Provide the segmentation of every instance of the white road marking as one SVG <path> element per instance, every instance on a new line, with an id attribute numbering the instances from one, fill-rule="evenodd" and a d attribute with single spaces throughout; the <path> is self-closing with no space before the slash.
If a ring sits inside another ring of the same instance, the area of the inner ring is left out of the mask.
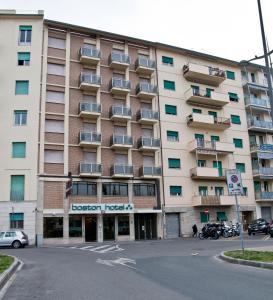
<path id="1" fill-rule="evenodd" d="M 94 247 L 95 246 L 86 246 L 84 247 L 80 247 L 79 249 L 83 250 L 87 250 Z"/>
<path id="2" fill-rule="evenodd" d="M 90 249 L 90 251 L 94 251 L 98 252 L 98 250 L 111 246 L 112 245 L 105 245 L 97 247 L 96 247 L 92 249 Z"/>
<path id="3" fill-rule="evenodd" d="M 102 253 L 105 253 L 112 250 L 116 249 L 116 246 L 111 246 L 113 247 L 107 248 L 96 252 Z"/>
<path id="4" fill-rule="evenodd" d="M 132 266 L 131 266 L 127 264 L 131 264 L 136 265 L 136 261 L 128 258 L 117 258 L 119 259 L 111 260 L 107 260 L 97 259 L 96 263 L 104 264 L 113 267 L 116 265 L 121 265 L 129 268 L 137 270 L 136 269 L 136 268 Z"/>

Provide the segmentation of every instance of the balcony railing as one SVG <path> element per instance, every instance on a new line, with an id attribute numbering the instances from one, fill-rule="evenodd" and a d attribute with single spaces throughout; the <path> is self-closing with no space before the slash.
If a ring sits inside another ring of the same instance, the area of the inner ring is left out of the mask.
<path id="1" fill-rule="evenodd" d="M 218 68 L 210 67 L 209 68 L 209 74 L 212 76 L 216 76 L 224 78 L 226 77 L 225 72 L 225 71 Z"/>
<path id="2" fill-rule="evenodd" d="M 264 144 L 256 145 L 258 144 L 253 144 L 251 145 L 250 146 L 250 150 L 253 151 L 258 151 L 269 152 L 273 152 L 273 144 Z"/>
<path id="3" fill-rule="evenodd" d="M 96 103 L 86 102 L 80 102 L 79 107 L 79 112 L 83 112 L 96 113 L 101 113 L 101 105 Z"/>
<path id="4" fill-rule="evenodd" d="M 140 57 L 136 60 L 136 68 L 140 67 L 152 69 L 155 69 L 156 67 L 155 61 L 148 58 Z"/>
<path id="5" fill-rule="evenodd" d="M 102 166 L 101 164 L 97 164 L 82 162 L 80 162 L 79 171 L 80 173 L 91 174 L 98 174 L 102 173 Z"/>
<path id="6" fill-rule="evenodd" d="M 245 103 L 246 107 L 248 105 L 254 106 L 260 108 L 270 109 L 270 104 L 268 99 L 265 99 L 253 97 L 245 97 Z"/>
<path id="7" fill-rule="evenodd" d="M 140 175 L 141 176 L 162 176 L 162 168 L 160 167 L 156 167 L 144 166 L 139 169 Z"/>
<path id="8" fill-rule="evenodd" d="M 131 85 L 130 81 L 124 80 L 125 79 L 116 78 L 112 78 L 112 80 L 110 82 L 110 88 L 113 89 L 113 88 L 120 89 L 129 90 L 131 89 Z"/>
<path id="9" fill-rule="evenodd" d="M 192 113 L 194 114 L 190 114 L 187 118 L 187 124 L 194 123 L 194 122 L 207 124 L 214 125 L 227 126 L 228 128 L 231 124 L 231 122 L 229 118 L 221 117 L 215 117 L 211 115 L 200 114 L 198 113 Z M 212 122 L 213 119 L 213 124 Z"/>
<path id="10" fill-rule="evenodd" d="M 146 83 L 143 82 L 139 83 L 136 87 L 136 94 L 142 93 L 155 94 L 157 93 L 157 86 L 153 85 L 149 83 Z"/>
<path id="11" fill-rule="evenodd" d="M 112 52 L 110 56 L 109 57 L 109 63 L 111 64 L 113 62 L 117 62 L 123 64 L 128 64 L 129 66 L 130 62 L 130 58 L 129 55 L 128 55 L 124 53 L 120 53 Z"/>
<path id="12" fill-rule="evenodd" d="M 270 121 L 256 120 L 258 119 L 250 118 L 252 119 L 248 119 L 248 126 L 251 127 L 256 127 L 265 129 L 269 129 L 272 130 L 273 128 L 273 123 Z"/>
<path id="13" fill-rule="evenodd" d="M 80 134 L 79 138 L 79 142 L 96 143 L 100 143 L 101 141 L 101 134 L 96 132 L 91 132 L 81 131 Z"/>
<path id="14" fill-rule="evenodd" d="M 132 146 L 133 144 L 133 138 L 131 136 L 123 135 L 112 135 L 111 137 L 110 144 L 113 145 L 117 144 L 119 145 Z"/>
<path id="15" fill-rule="evenodd" d="M 110 110 L 110 117 L 115 116 L 131 117 L 131 109 L 129 107 L 123 106 L 113 105 Z"/>
<path id="16" fill-rule="evenodd" d="M 141 109 L 137 114 L 137 118 L 138 120 L 142 119 L 153 120 L 158 120 L 159 118 L 159 113 L 156 111 L 151 110 L 147 109 Z"/>
<path id="17" fill-rule="evenodd" d="M 81 73 L 80 76 L 80 83 L 82 83 L 94 85 L 101 85 L 101 77 L 97 75 L 93 74 L 91 74 Z"/>
<path id="18" fill-rule="evenodd" d="M 254 167 L 252 172 L 253 172 L 254 177 L 256 175 L 263 177 L 272 177 L 273 175 L 273 168 L 271 167 Z"/>
<path id="19" fill-rule="evenodd" d="M 251 80 L 247 77 L 249 76 L 242 76 L 242 80 L 243 84 L 257 85 L 259 86 L 268 87 L 268 83 L 267 79 L 264 78 L 264 79 L 257 80 L 259 79 Z"/>
<path id="20" fill-rule="evenodd" d="M 100 54 L 100 50 L 92 48 L 86 47 L 81 47 L 80 50 L 80 56 L 86 56 L 92 58 L 100 58 L 101 52 Z"/>
<path id="21" fill-rule="evenodd" d="M 141 137 L 138 141 L 138 145 L 139 149 L 141 147 L 147 148 L 145 147 L 152 148 L 160 148 L 160 139 L 153 138 L 147 137 Z"/>
<path id="22" fill-rule="evenodd" d="M 255 193 L 255 199 L 260 200 L 273 200 L 273 192 L 272 192 L 262 191 L 264 192 L 259 192 Z"/>
<path id="23" fill-rule="evenodd" d="M 115 175 L 128 176 L 133 176 L 133 166 L 129 165 L 113 164 L 115 165 L 111 166 L 110 171 L 111 176 Z"/>

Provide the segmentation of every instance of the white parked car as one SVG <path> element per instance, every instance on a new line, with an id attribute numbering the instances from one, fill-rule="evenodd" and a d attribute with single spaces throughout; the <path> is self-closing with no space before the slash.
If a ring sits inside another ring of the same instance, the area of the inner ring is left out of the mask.
<path id="1" fill-rule="evenodd" d="M 23 231 L 17 230 L 12 230 L 8 231 L 0 231 L 0 246 L 13 246 L 11 247 L 18 249 L 16 248 L 24 247 L 29 244 L 28 237 Z"/>

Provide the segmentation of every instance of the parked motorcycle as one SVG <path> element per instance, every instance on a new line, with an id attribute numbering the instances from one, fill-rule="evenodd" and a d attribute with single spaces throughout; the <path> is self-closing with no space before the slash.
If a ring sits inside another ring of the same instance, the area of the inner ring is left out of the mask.
<path id="1" fill-rule="evenodd" d="M 217 230 L 216 226 L 215 226 L 212 224 L 206 224 L 202 229 L 200 233 L 199 234 L 199 238 L 203 240 L 204 239 L 209 239 L 207 238 L 215 239 L 213 240 L 219 239 L 219 234 Z"/>

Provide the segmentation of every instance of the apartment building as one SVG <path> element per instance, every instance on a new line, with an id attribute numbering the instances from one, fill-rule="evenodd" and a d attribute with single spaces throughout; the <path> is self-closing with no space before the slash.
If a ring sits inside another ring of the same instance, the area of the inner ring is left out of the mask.
<path id="1" fill-rule="evenodd" d="M 40 92 L 41 57 L 42 45 L 43 12 L 39 11 L 33 14 L 26 14 L 16 15 L 14 10 L 8 11 L 0 11 L 0 49 L 1 53 L 0 64 L 0 101 L 1 105 L 0 114 L 0 154 L 1 158 L 0 167 L 1 196 L 0 201 L 0 230 L 17 229 L 25 229 L 29 236 L 30 243 L 34 243 L 35 239 L 37 196 L 37 177 L 38 143 L 39 114 Z"/>
<path id="2" fill-rule="evenodd" d="M 258 217 L 262 217 L 268 220 L 272 220 L 273 210 L 272 200 L 273 198 L 273 149 L 273 127 L 271 115 L 271 108 L 268 96 L 268 80 L 263 68 L 259 66 L 246 65 L 242 67 L 242 75 L 245 100 L 245 104 L 247 115 L 250 145 L 252 164 L 255 196 L 257 207 L 257 213 Z"/>

